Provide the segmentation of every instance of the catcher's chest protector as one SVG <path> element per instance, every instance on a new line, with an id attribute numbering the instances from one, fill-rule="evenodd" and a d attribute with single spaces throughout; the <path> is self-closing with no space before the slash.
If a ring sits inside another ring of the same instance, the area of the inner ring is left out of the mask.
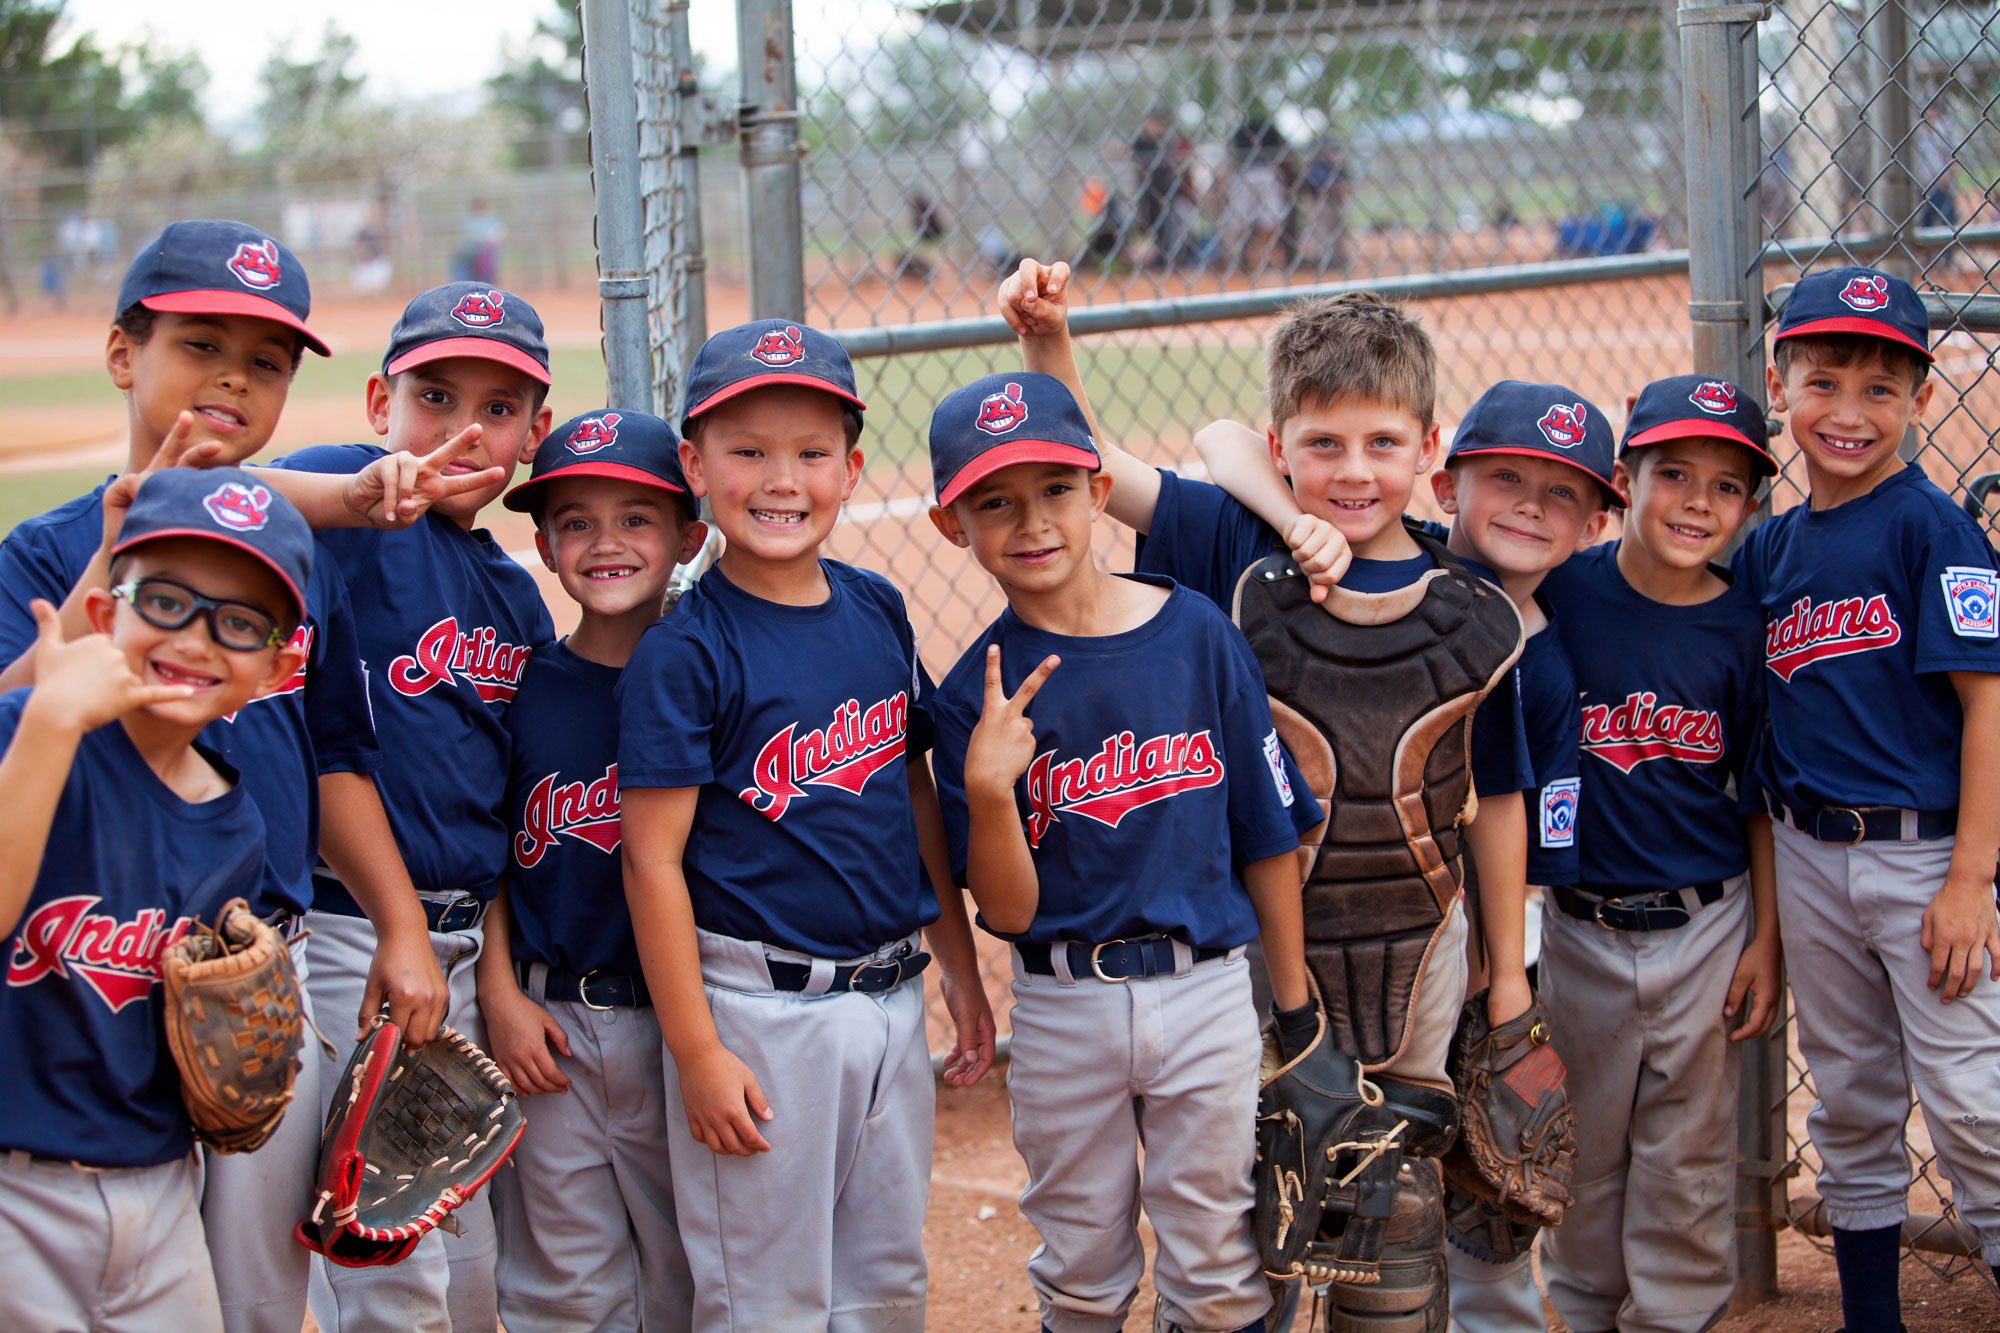
<path id="1" fill-rule="evenodd" d="M 1309 583 L 1286 554 L 1276 554 L 1244 571 L 1235 591 L 1234 615 L 1263 669 L 1276 728 L 1328 817 L 1303 838 L 1305 953 L 1317 979 L 1336 1043 L 1373 1070 L 1391 1064 L 1407 1039 L 1413 1000 L 1427 956 L 1461 886 L 1459 824 L 1473 813 L 1467 754 L 1473 708 L 1520 654 L 1523 625 L 1510 599 L 1469 572 L 1427 534 L 1411 533 L 1443 566 L 1406 588 L 1372 596 L 1335 588 L 1322 605 L 1311 602 Z"/>

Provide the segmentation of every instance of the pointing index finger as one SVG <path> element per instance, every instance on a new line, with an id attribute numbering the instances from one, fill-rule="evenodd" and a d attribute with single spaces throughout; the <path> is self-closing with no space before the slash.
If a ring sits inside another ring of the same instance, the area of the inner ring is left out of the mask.
<path id="1" fill-rule="evenodd" d="M 484 427 L 479 423 L 473 423 L 456 434 L 436 449 L 422 457 L 421 462 L 427 468 L 442 468 L 459 457 L 482 437 Z"/>

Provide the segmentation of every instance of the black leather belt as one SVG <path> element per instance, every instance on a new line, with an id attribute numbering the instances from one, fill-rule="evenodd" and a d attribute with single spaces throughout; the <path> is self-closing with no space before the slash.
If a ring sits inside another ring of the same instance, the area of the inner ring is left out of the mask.
<path id="1" fill-rule="evenodd" d="M 615 1008 L 642 1008 L 651 1006 L 651 997 L 643 975 L 608 973 L 594 970 L 582 975 L 565 969 L 549 966 L 546 970 L 544 994 L 548 1000 L 582 1003 L 587 1008 L 600 1011 Z M 525 991 L 530 983 L 530 971 L 534 964 L 524 960 L 516 960 L 515 967 L 517 980 Z"/>
<path id="2" fill-rule="evenodd" d="M 1781 805 L 1771 812 L 1796 829 L 1819 841 L 1855 845 L 1873 841 L 1904 841 L 1904 809 L 1892 806 L 1852 807 L 1825 807 L 1797 812 Z M 1958 809 L 1954 807 L 1948 810 L 1915 812 L 1915 839 L 1922 840 L 1940 838 L 1955 833 Z"/>
<path id="3" fill-rule="evenodd" d="M 1604 897 L 1570 886 L 1552 886 L 1550 891 L 1558 907 L 1567 915 L 1616 931 L 1643 932 L 1678 929 L 1689 923 L 1693 914 L 1686 901 L 1686 894 L 1694 894 L 1699 909 L 1710 906 L 1724 897 L 1725 887 L 1721 882 L 1709 882 L 1680 889 L 1625 896 Z"/>
<path id="4" fill-rule="evenodd" d="M 443 901 L 418 898 L 427 918 L 428 928 L 432 933 L 452 933 L 476 929 L 483 919 L 487 903 L 467 894 Z M 314 909 L 332 914 L 359 918 L 367 916 L 343 883 L 326 875 L 314 875 Z"/>
<path id="5" fill-rule="evenodd" d="M 1173 938 L 1161 935 L 1091 944 L 1073 941 L 1054 945 L 1029 941 L 1016 942 L 1025 971 L 1035 975 L 1054 976 L 1053 948 L 1065 948 L 1071 977 L 1080 979 L 1092 975 L 1104 982 L 1123 982 L 1131 979 L 1173 974 L 1176 970 Z M 1194 948 L 1192 962 L 1199 963 L 1226 956 L 1231 951 L 1223 948 Z"/>
<path id="6" fill-rule="evenodd" d="M 289 943 L 293 939 L 302 928 L 303 914 L 289 908 L 279 908 L 265 915 L 261 919 Z"/>
<path id="7" fill-rule="evenodd" d="M 873 962 L 836 967 L 828 993 L 841 992 L 872 994 L 887 992 L 903 982 L 921 975 L 931 961 L 931 955 L 906 944 L 900 953 Z M 766 959 L 774 991 L 801 993 L 811 983 L 812 965 Z"/>

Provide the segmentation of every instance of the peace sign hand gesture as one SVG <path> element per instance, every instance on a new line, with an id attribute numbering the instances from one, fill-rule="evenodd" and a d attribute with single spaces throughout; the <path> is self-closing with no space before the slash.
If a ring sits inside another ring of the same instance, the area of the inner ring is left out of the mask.
<path id="1" fill-rule="evenodd" d="M 984 697 L 980 719 L 970 736 L 965 761 L 966 792 L 993 795 L 1011 792 L 1014 784 L 1028 768 L 1035 756 L 1035 738 L 1033 726 L 1025 711 L 1061 659 L 1049 655 L 1023 681 L 1012 697 L 1003 691 L 999 645 L 991 645 L 987 650 Z"/>
<path id="2" fill-rule="evenodd" d="M 392 530 L 409 527 L 439 501 L 505 481 L 508 472 L 499 466 L 455 472 L 449 470 L 480 441 L 484 427 L 474 422 L 428 453 L 398 452 L 380 457 L 350 478 L 343 501 L 348 511 L 365 525 Z"/>

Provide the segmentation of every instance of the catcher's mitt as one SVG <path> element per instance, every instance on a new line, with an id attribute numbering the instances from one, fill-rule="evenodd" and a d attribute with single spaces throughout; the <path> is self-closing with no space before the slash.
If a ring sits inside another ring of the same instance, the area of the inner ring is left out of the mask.
<path id="1" fill-rule="evenodd" d="M 1514 1222 L 1543 1226 L 1558 1225 L 1569 1202 L 1576 1147 L 1574 1124 L 1565 1085 L 1567 1072 L 1553 1045 L 1546 1011 L 1537 997 L 1523 1015 L 1494 1029 L 1487 1020 L 1487 992 L 1481 991 L 1465 1004 L 1452 1048 L 1450 1074 L 1462 1100 L 1459 1141 L 1443 1159 L 1448 1182 L 1489 1205 Z"/>
<path id="2" fill-rule="evenodd" d="M 349 1267 L 394 1264 L 407 1256 L 424 1235 L 441 1225 L 455 1229 L 447 1217 L 491 1177 L 519 1141 L 526 1120 L 509 1080 L 483 1050 L 450 1027 L 441 1027 L 436 1038 L 414 1052 L 404 1050 L 399 1027 L 380 1016 L 357 1048 L 336 1088 L 323 1136 L 317 1200 L 311 1215 L 295 1228 L 297 1240 L 334 1263 Z"/>
<path id="3" fill-rule="evenodd" d="M 213 929 L 200 923 L 162 952 L 160 966 L 164 989 L 164 1021 L 167 1043 L 181 1074 L 181 1095 L 197 1138 L 224 1153 L 253 1152 L 275 1132 L 293 1095 L 305 1023 L 303 1004 L 289 949 L 276 930 L 250 912 L 240 897 L 223 906 Z"/>

